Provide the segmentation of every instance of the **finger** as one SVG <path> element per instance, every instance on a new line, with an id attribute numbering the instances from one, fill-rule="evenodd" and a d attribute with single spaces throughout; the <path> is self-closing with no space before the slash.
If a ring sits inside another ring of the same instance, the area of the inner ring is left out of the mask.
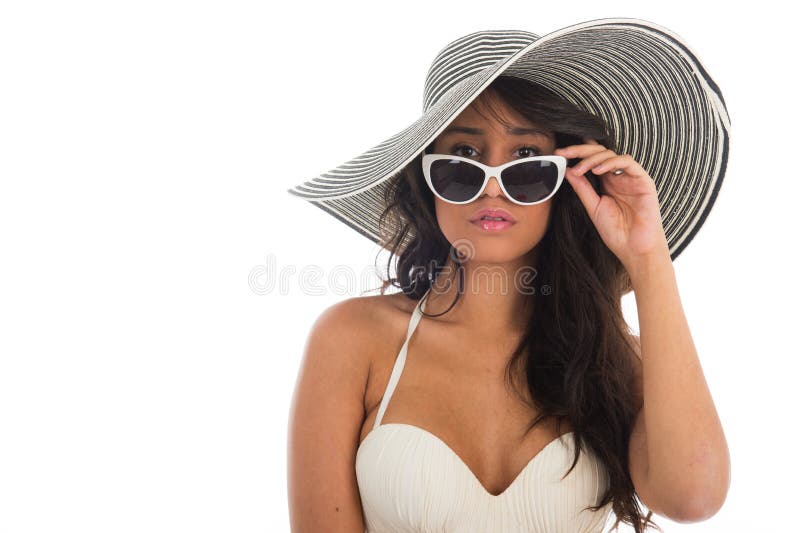
<path id="1" fill-rule="evenodd" d="M 591 220 L 593 220 L 593 214 L 600 199 L 600 197 L 594 189 L 586 176 L 574 174 L 571 168 L 567 168 L 565 175 L 579 199 L 584 206 Z"/>
<path id="2" fill-rule="evenodd" d="M 584 142 L 587 144 L 593 144 L 595 145 L 600 144 L 596 140 L 590 137 L 584 137 Z"/>
<path id="3" fill-rule="evenodd" d="M 559 155 L 568 158 L 583 158 L 607 149 L 602 145 L 596 144 L 585 144 L 583 145 L 573 145 L 563 148 L 559 148 L 554 151 L 554 155 Z"/>
<path id="4" fill-rule="evenodd" d="M 623 154 L 606 160 L 592 168 L 592 172 L 596 174 L 612 171 L 616 176 L 625 173 L 632 176 L 645 173 L 643 168 L 628 154 Z"/>
<path id="5" fill-rule="evenodd" d="M 613 151 L 604 149 L 603 151 L 590 156 L 584 159 L 572 167 L 573 173 L 582 174 L 608 160 L 616 158 L 617 154 Z"/>

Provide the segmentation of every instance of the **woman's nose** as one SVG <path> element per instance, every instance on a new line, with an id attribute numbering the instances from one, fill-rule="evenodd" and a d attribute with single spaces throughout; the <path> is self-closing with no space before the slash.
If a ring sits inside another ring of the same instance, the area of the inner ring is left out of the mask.
<path id="1" fill-rule="evenodd" d="M 483 193 L 491 197 L 496 197 L 502 195 L 503 193 L 498 180 L 496 176 L 491 176 Z"/>

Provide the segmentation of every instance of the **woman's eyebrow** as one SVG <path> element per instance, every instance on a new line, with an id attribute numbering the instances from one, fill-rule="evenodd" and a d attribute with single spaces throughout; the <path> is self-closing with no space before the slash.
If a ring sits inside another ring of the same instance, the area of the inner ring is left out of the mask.
<path id="1" fill-rule="evenodd" d="M 459 126 L 450 126 L 442 132 L 441 136 L 457 133 L 461 133 L 473 135 L 483 135 L 485 131 L 478 128 Z M 515 127 L 511 128 L 506 128 L 506 132 L 512 135 L 534 135 L 549 138 L 549 135 L 544 131 L 534 128 L 528 128 Z"/>

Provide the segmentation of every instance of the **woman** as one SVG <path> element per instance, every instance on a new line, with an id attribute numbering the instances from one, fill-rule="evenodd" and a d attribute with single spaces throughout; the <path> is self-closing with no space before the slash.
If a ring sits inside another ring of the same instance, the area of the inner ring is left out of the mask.
<path id="1" fill-rule="evenodd" d="M 470 103 L 446 122 L 429 144 L 382 187 L 381 242 L 395 257 L 398 276 L 386 280 L 403 290 L 399 294 L 354 298 L 327 309 L 312 329 L 293 401 L 289 448 L 290 520 L 295 531 L 602 531 L 610 511 L 640 532 L 650 524 L 653 511 L 678 521 L 705 520 L 720 508 L 727 492 L 730 468 L 726 442 L 681 308 L 672 267 L 676 246 L 666 235 L 656 182 L 633 156 L 615 151 L 619 133 L 605 120 L 530 79 L 500 74 L 482 89 L 472 89 Z M 641 339 L 630 334 L 621 312 L 620 297 L 633 289 L 639 312 Z M 460 50 L 452 43 L 438 57 Z M 651 510 L 645 517 L 638 501 Z"/>

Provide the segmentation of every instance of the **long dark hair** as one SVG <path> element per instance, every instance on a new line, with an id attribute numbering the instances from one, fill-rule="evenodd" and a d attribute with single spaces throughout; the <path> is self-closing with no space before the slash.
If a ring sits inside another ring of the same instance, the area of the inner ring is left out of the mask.
<path id="1" fill-rule="evenodd" d="M 576 445 L 573 461 L 565 476 L 575 467 L 582 446 L 588 445 L 608 470 L 610 485 L 597 506 L 587 508 L 596 511 L 610 502 L 617 518 L 612 529 L 617 529 L 621 521 L 632 525 L 637 533 L 643 532 L 650 525 L 662 531 L 640 508 L 628 467 L 629 438 L 639 405 L 633 389 L 636 355 L 628 339 L 629 330 L 622 315 L 621 297 L 632 290 L 630 279 L 621 263 L 602 241 L 575 192 L 566 180 L 553 199 L 548 229 L 538 245 L 536 276 L 541 282 L 539 293 L 525 297 L 536 298 L 536 312 L 507 366 L 505 376 L 521 400 L 539 411 L 527 430 L 548 418 L 572 423 Z M 450 256 L 457 267 L 459 288 L 454 305 L 463 291 L 463 265 L 440 229 L 435 216 L 434 198 L 422 175 L 421 154 L 402 169 L 385 189 L 386 208 L 381 215 L 381 239 L 390 253 L 381 294 L 391 285 L 400 288 L 410 298 L 417 300 L 428 290 Z M 518 77 L 499 76 L 478 98 L 491 91 L 528 120 L 555 133 L 556 147 L 582 143 L 587 135 L 615 152 L 614 133 L 604 119 L 581 109 L 542 86 Z M 531 400 L 515 387 L 517 375 L 524 375 Z M 590 172 L 586 174 L 597 191 L 602 193 L 601 185 Z M 397 277 L 391 276 L 392 261 L 396 262 Z"/>

